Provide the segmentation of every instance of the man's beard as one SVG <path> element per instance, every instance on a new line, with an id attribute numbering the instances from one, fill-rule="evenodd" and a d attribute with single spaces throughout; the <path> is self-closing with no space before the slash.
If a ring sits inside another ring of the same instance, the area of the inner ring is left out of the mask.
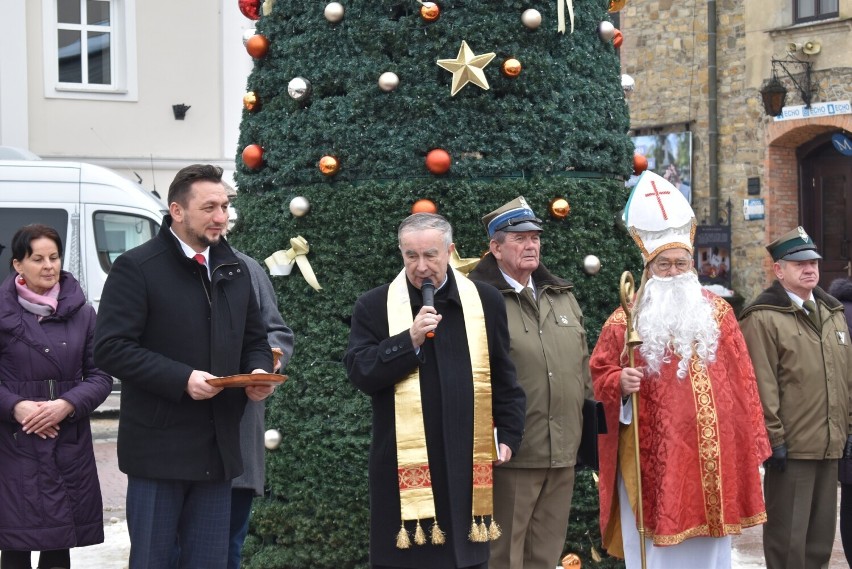
<path id="1" fill-rule="evenodd" d="M 683 380 L 687 375 L 690 360 L 695 353 L 704 364 L 714 361 L 718 344 L 719 330 L 714 317 L 714 307 L 712 301 L 704 296 L 696 274 L 690 271 L 681 275 L 665 278 L 651 276 L 646 283 L 636 313 L 636 329 L 642 341 L 639 351 L 647 363 L 646 370 L 650 376 L 658 376 L 664 364 L 670 364 L 675 356 L 679 357 L 677 376 Z"/>

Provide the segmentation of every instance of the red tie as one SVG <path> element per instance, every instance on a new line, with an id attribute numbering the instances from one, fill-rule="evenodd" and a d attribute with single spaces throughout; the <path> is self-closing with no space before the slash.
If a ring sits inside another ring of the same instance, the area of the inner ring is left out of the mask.
<path id="1" fill-rule="evenodd" d="M 206 260 L 204 256 L 202 254 L 198 253 L 199 254 L 195 254 L 193 258 L 202 266 L 206 266 Z"/>

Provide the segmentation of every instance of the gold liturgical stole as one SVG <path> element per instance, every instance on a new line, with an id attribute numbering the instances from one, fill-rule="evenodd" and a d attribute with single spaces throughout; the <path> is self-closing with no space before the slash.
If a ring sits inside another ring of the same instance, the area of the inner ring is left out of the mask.
<path id="1" fill-rule="evenodd" d="M 493 513 L 493 473 L 494 447 L 492 435 L 492 405 L 489 356 L 483 308 L 475 285 L 455 269 L 451 269 L 454 275 L 462 305 L 471 364 L 474 399 L 473 434 L 473 519 L 469 537 L 471 541 L 481 542 L 497 539 L 500 534 L 499 527 L 491 520 L 490 528 L 486 527 L 484 517 Z M 405 520 L 417 520 L 413 541 L 420 546 L 427 542 L 419 520 L 436 517 L 427 450 L 420 389 L 419 368 L 414 371 L 395 385 L 395 414 L 398 473 L 402 523 L 397 538 L 397 547 L 403 549 L 410 547 L 410 536 L 404 525 Z M 409 329 L 414 324 L 406 277 L 403 269 L 390 285 L 387 301 L 389 334 L 393 336 Z M 431 527 L 431 543 L 444 544 L 445 537 L 436 520 Z"/>

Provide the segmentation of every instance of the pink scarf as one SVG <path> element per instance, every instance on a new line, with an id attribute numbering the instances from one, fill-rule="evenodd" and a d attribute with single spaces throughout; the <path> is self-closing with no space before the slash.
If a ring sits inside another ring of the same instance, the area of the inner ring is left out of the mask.
<path id="1" fill-rule="evenodd" d="M 15 284 L 18 295 L 18 302 L 25 310 L 36 315 L 39 321 L 43 318 L 56 312 L 58 304 L 58 298 L 60 287 L 58 282 L 49 290 L 43 295 L 38 294 L 26 287 L 22 282 L 23 278 L 15 278 Z"/>

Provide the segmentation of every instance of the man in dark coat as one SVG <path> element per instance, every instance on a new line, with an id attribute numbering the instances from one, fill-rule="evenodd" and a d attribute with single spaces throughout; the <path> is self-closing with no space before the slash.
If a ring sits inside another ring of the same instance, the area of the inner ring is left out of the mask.
<path id="1" fill-rule="evenodd" d="M 370 558 L 372 568 L 418 568 L 429 569 L 487 567 L 489 553 L 488 540 L 496 538 L 491 516 L 491 471 L 494 443 L 492 425 L 496 428 L 499 452 L 496 464 L 508 462 L 519 447 L 523 431 L 525 397 L 516 380 L 514 365 L 508 357 L 509 339 L 503 298 L 492 286 L 473 282 L 448 267 L 453 246 L 451 225 L 441 216 L 417 213 L 404 220 L 399 229 L 399 243 L 406 269 L 392 282 L 361 295 L 354 308 L 348 351 L 344 359 L 352 384 L 372 397 L 373 417 L 369 473 L 371 512 Z M 425 281 L 435 282 L 434 307 L 422 299 Z M 422 431 L 417 437 L 404 438 L 414 427 Z M 409 507 L 423 513 L 415 516 L 406 515 Z M 409 388 L 414 388 L 415 399 L 409 398 Z M 405 462 L 413 454 L 419 461 Z"/>
<path id="2" fill-rule="evenodd" d="M 131 543 L 130 569 L 167 567 L 176 542 L 180 545 L 180 567 L 225 568 L 227 556 L 231 487 L 230 480 L 242 472 L 238 426 L 248 398 L 261 401 L 274 390 L 266 385 L 224 389 L 209 385 L 207 378 L 272 370 L 272 356 L 247 269 L 221 237 L 227 223 L 228 196 L 221 180 L 222 168 L 196 164 L 179 171 L 168 192 L 169 211 L 157 237 L 117 258 L 105 283 L 96 326 L 94 357 L 99 367 L 122 380 L 122 400 L 118 438 L 119 468 L 128 475 L 127 514 Z"/>

